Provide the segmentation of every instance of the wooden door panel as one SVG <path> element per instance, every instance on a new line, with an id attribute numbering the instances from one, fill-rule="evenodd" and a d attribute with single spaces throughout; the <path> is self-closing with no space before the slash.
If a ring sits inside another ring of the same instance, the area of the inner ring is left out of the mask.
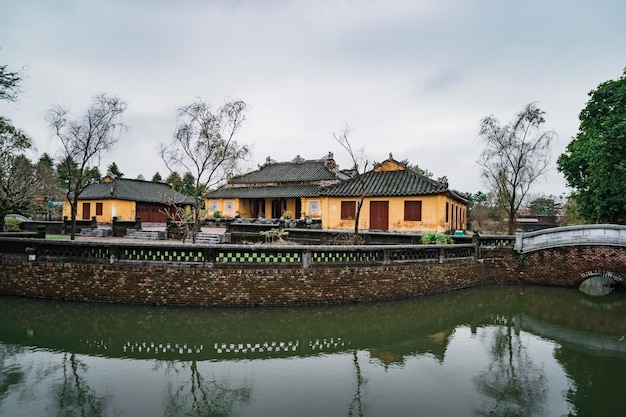
<path id="1" fill-rule="evenodd" d="M 388 230 L 389 206 L 389 201 L 370 201 L 370 230 Z"/>
<path id="2" fill-rule="evenodd" d="M 90 203 L 88 203 L 84 202 L 82 208 L 82 219 L 84 220 L 88 220 L 91 218 L 90 213 Z"/>

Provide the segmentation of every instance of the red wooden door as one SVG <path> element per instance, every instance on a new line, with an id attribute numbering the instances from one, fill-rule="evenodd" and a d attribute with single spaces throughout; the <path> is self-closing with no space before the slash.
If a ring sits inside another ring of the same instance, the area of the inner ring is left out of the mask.
<path id="1" fill-rule="evenodd" d="M 90 203 L 85 202 L 82 206 L 82 219 L 84 220 L 88 220 L 91 218 L 90 213 Z"/>
<path id="2" fill-rule="evenodd" d="M 370 201 L 370 230 L 388 230 L 389 206 L 389 201 Z"/>

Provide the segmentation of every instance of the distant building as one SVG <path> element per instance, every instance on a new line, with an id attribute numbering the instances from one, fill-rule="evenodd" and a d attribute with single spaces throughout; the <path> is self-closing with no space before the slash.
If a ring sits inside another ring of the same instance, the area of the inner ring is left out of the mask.
<path id="1" fill-rule="evenodd" d="M 359 228 L 363 230 L 431 231 L 442 232 L 465 229 L 467 206 L 467 200 L 449 189 L 446 179 L 436 181 L 406 168 L 407 164 L 390 158 L 359 177 L 350 176 L 348 172 L 340 171 L 330 153 L 326 157 L 316 160 L 306 160 L 299 157 L 289 162 L 275 162 L 269 158 L 258 170 L 230 179 L 226 185 L 207 194 L 206 207 L 209 218 L 216 210 L 228 217 L 255 218 L 259 217 L 278 218 L 287 210 L 293 213 L 295 218 L 311 217 L 321 219 L 322 227 L 328 229 L 353 229 L 356 215 L 356 205 L 362 194 L 361 177 L 364 181 L 364 204 L 361 211 Z"/>
<path id="2" fill-rule="evenodd" d="M 465 230 L 467 207 L 467 200 L 449 189 L 445 178 L 439 181 L 426 177 L 406 168 L 407 163 L 395 161 L 391 155 L 389 159 L 374 166 L 372 170 L 349 180 L 322 188 L 320 192 L 320 212 L 323 227 L 333 229 L 353 229 L 356 215 L 356 208 L 361 195 L 365 196 L 360 215 L 359 229 L 434 232 L 445 232 L 457 230 Z"/>
<path id="3" fill-rule="evenodd" d="M 316 212 L 320 201 L 320 186 L 337 183 L 348 176 L 339 171 L 331 153 L 320 159 L 306 160 L 299 156 L 288 162 L 277 162 L 268 157 L 265 163 L 256 170 L 230 179 L 227 184 L 214 191 L 210 192 L 206 195 L 207 216 L 211 217 L 214 212 L 219 211 L 221 215 L 229 217 L 254 218 L 262 217 L 269 218 L 280 218 L 285 211 L 289 211 L 297 218 L 301 218 L 306 213 Z"/>
<path id="4" fill-rule="evenodd" d="M 77 211 L 77 219 L 89 220 L 95 215 L 97 222 L 111 222 L 114 216 L 121 220 L 134 220 L 139 216 L 143 222 L 165 222 L 168 216 L 173 210 L 173 206 L 187 206 L 194 203 L 193 197 L 175 191 L 169 184 L 105 176 L 101 182 L 89 186 L 79 195 Z M 63 205 L 63 215 L 69 218 L 72 214 L 69 202 L 65 201 Z"/>

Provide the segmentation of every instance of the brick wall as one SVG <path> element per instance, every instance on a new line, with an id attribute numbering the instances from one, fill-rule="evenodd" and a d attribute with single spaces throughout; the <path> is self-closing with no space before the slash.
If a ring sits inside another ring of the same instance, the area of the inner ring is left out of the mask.
<path id="1" fill-rule="evenodd" d="M 520 278 L 524 282 L 535 284 L 576 287 L 587 278 L 585 273 L 606 271 L 621 277 L 626 277 L 626 251 L 624 247 L 606 246 L 568 246 L 537 251 L 518 256 L 517 260 Z"/>
<path id="2" fill-rule="evenodd" d="M 490 283 L 529 284 L 576 287 L 592 272 L 609 272 L 618 277 L 626 277 L 626 252 L 625 248 L 606 246 L 571 246 L 533 252 L 521 255 L 508 248 L 483 250 L 481 260 L 430 262 L 363 267 L 323 268 L 295 268 L 222 269 L 167 265 L 152 266 L 144 263 L 124 263 L 110 264 L 77 262 L 29 261 L 22 256 L 0 258 L 0 293 L 21 296 L 88 301 L 167 305 L 202 305 L 229 306 L 329 304 L 406 298 L 455 290 Z"/>
<path id="3" fill-rule="evenodd" d="M 0 259 L 0 293 L 21 296 L 88 301 L 166 305 L 207 305 L 224 306 L 283 305 L 345 303 L 365 301 L 397 299 L 444 292 L 480 285 L 491 281 L 499 275 L 496 270 L 512 263 L 503 258 L 474 261 L 452 261 L 441 263 L 419 263 L 368 267 L 251 269 L 220 269 L 173 266 L 153 266 L 137 264 L 102 264 L 38 261 L 29 261 L 22 258 Z"/>

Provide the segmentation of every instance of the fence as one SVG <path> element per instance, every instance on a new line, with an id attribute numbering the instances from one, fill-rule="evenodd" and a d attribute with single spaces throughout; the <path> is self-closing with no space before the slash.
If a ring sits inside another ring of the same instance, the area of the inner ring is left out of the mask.
<path id="1" fill-rule="evenodd" d="M 119 243 L 60 241 L 36 239 L 0 238 L 0 254 L 4 256 L 17 257 L 28 257 L 32 260 L 47 260 L 100 263 L 122 263 L 173 264 L 190 267 L 241 268 L 292 268 L 341 267 L 413 263 L 418 262 L 441 262 L 448 260 L 477 259 L 480 255 L 480 249 L 490 247 L 513 247 L 514 237 L 482 238 L 475 237 L 475 243 L 467 244 L 441 245 L 362 245 L 356 246 L 294 245 L 233 245 L 229 244 L 211 245 L 128 243 Z"/>

